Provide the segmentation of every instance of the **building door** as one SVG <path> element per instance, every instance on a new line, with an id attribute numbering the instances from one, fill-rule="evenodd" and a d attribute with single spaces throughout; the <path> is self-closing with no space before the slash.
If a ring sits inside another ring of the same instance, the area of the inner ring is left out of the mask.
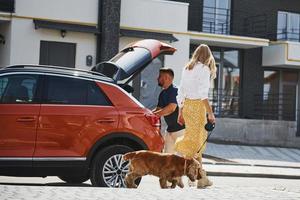
<path id="1" fill-rule="evenodd" d="M 218 49 L 213 52 L 216 62 L 217 71 L 217 75 L 216 79 L 212 80 L 211 84 L 210 97 L 211 104 L 216 115 L 220 117 L 237 117 L 239 114 L 239 97 L 240 77 L 239 56 L 239 51 L 237 50 Z"/>
<path id="2" fill-rule="evenodd" d="M 298 73 L 290 72 L 291 71 L 287 71 L 282 73 L 282 94 L 283 98 L 281 99 L 282 101 L 282 109 L 280 109 L 282 112 L 282 119 L 284 120 L 288 120 L 292 121 L 296 119 L 296 112 L 297 108 L 296 104 L 297 100 L 297 89 L 298 77 Z"/>
<path id="3" fill-rule="evenodd" d="M 74 43 L 53 42 L 51 41 L 41 41 L 40 46 L 40 59 L 39 63 L 42 65 L 50 65 L 68 67 L 74 68 L 75 66 L 76 46 L 76 44 Z"/>
<path id="4" fill-rule="evenodd" d="M 264 102 L 263 103 L 263 117 L 266 119 L 284 120 L 291 121 L 296 121 L 296 116 L 298 108 L 297 107 L 297 99 L 298 93 L 297 95 L 298 85 L 298 71 L 278 70 L 268 70 L 268 69 L 264 71 L 264 93 L 263 98 Z"/>
<path id="5" fill-rule="evenodd" d="M 213 110 L 216 115 L 219 115 L 221 112 L 220 107 L 221 109 L 221 104 L 222 104 L 221 100 L 220 96 L 221 97 L 220 93 L 223 92 L 219 89 L 219 85 L 221 85 L 220 67 L 220 62 L 216 63 L 217 71 L 217 77 L 213 80 L 211 80 L 209 95 L 210 104 L 212 105 Z"/>

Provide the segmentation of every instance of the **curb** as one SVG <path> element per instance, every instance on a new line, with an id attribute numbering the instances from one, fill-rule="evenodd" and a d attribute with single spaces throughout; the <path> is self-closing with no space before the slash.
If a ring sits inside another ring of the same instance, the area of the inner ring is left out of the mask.
<path id="1" fill-rule="evenodd" d="M 300 167 L 294 166 L 275 165 L 270 165 L 254 164 L 238 163 L 234 163 L 214 162 L 216 163 L 212 162 L 204 162 L 201 164 L 208 165 L 222 165 L 237 166 L 254 167 L 264 167 L 277 168 L 294 169 L 300 169 Z"/>
<path id="2" fill-rule="evenodd" d="M 255 164 L 249 164 L 239 163 L 217 162 L 213 163 L 215 162 L 203 162 L 204 165 L 218 165 L 235 166 L 244 166 L 259 167 L 276 168 L 281 168 L 296 169 L 300 169 L 300 167 L 296 166 L 291 166 L 275 165 L 271 165 Z"/>
<path id="3" fill-rule="evenodd" d="M 248 177 L 259 178 L 263 178 L 286 179 L 300 179 L 300 176 L 296 175 L 286 175 L 270 174 L 252 173 L 243 173 L 225 172 L 219 172 L 207 171 L 207 175 L 212 176 L 219 176 L 236 177 Z"/>

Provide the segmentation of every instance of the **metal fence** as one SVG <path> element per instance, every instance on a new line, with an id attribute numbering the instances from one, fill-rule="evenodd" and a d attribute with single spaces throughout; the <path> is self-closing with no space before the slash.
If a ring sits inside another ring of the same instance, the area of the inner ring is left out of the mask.
<path id="1" fill-rule="evenodd" d="M 282 93 L 270 94 L 265 93 L 265 94 L 254 95 L 252 101 L 253 99 L 253 104 L 249 105 L 250 106 L 247 114 L 257 119 L 283 120 L 288 121 L 296 121 L 299 113 L 299 110 L 296 105 L 296 98 L 295 94 Z M 239 111 L 242 102 L 239 96 L 238 90 L 211 89 L 209 93 L 209 100 L 216 116 L 221 117 L 238 118 L 243 116 L 244 114 Z"/>
<path id="2" fill-rule="evenodd" d="M 219 34 L 230 34 L 230 18 L 231 10 L 229 9 L 212 7 L 208 7 L 204 6 L 203 8 L 203 12 L 202 31 L 205 32 Z"/>
<path id="3" fill-rule="evenodd" d="M 238 90 L 230 89 L 226 90 L 222 89 L 211 89 L 209 93 L 209 100 L 212 106 L 214 113 L 219 117 L 230 117 L 235 118 L 239 117 L 239 106 L 240 100 Z"/>
<path id="4" fill-rule="evenodd" d="M 300 30 L 298 29 L 280 29 L 282 30 L 277 30 L 277 40 L 287 40 L 291 41 L 300 42 Z"/>
<path id="5" fill-rule="evenodd" d="M 297 119 L 297 114 L 299 113 L 299 109 L 297 107 L 296 97 L 295 94 L 285 93 L 274 93 L 270 94 L 266 93 L 262 95 L 255 95 L 254 98 L 254 115 L 258 117 L 259 118 L 277 120 L 296 121 Z"/>

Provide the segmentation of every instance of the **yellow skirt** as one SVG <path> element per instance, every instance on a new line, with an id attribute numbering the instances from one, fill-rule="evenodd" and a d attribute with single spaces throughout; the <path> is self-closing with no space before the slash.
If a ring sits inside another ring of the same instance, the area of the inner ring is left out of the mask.
<path id="1" fill-rule="evenodd" d="M 182 113 L 185 121 L 185 132 L 183 136 L 179 137 L 176 141 L 175 146 L 175 150 L 184 156 L 197 158 L 201 157 L 205 149 L 206 145 L 204 145 L 199 153 L 197 153 L 200 148 L 206 139 L 207 137 L 207 132 L 204 127 L 207 122 L 206 115 L 206 111 L 204 103 L 198 99 L 194 100 L 190 99 L 185 99 Z"/>

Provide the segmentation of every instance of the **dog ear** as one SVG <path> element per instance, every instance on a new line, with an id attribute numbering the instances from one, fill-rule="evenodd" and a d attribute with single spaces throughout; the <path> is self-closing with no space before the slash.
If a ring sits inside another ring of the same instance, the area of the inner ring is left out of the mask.
<path id="1" fill-rule="evenodd" d="M 201 173 L 201 168 L 198 168 L 197 171 L 197 180 L 200 180 L 202 178 Z"/>

